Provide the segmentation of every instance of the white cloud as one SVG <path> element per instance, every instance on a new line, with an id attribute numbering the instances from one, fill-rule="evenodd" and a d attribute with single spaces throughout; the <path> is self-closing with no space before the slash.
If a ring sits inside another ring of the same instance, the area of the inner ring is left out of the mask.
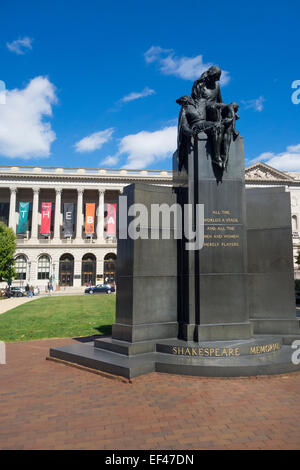
<path id="1" fill-rule="evenodd" d="M 152 46 L 149 50 L 148 49 L 144 55 L 146 63 L 151 63 L 160 60 L 162 55 L 174 54 L 173 53 L 175 52 L 171 49 L 164 49 L 159 46 Z"/>
<path id="2" fill-rule="evenodd" d="M 300 144 L 295 145 L 286 147 L 288 148 L 284 152 L 277 154 L 271 152 L 267 152 L 263 153 L 259 156 L 251 161 L 251 164 L 255 163 L 259 161 L 263 161 L 270 166 L 282 171 L 300 171 Z"/>
<path id="3" fill-rule="evenodd" d="M 172 156 L 177 147 L 177 126 L 170 126 L 157 131 L 150 132 L 148 131 L 141 131 L 136 134 L 127 135 L 120 140 L 118 147 L 118 152 L 114 155 L 110 155 L 100 162 L 102 166 L 116 166 L 122 156 L 126 156 L 127 160 L 125 164 L 121 167 L 127 169 L 142 169 L 148 167 L 153 163 Z"/>
<path id="4" fill-rule="evenodd" d="M 104 143 L 108 142 L 111 138 L 114 131 L 114 128 L 108 128 L 108 129 L 101 131 L 96 132 L 91 134 L 91 135 L 85 137 L 79 141 L 75 144 L 75 148 L 76 152 L 92 152 L 102 147 Z"/>
<path id="5" fill-rule="evenodd" d="M 265 98 L 262 96 L 258 97 L 260 98 L 249 100 L 243 101 L 243 100 L 241 101 L 243 105 L 244 105 L 246 109 L 253 109 L 256 111 L 261 112 L 263 109 L 263 103 L 265 102 Z"/>
<path id="6" fill-rule="evenodd" d="M 51 143 L 57 138 L 51 127 L 50 123 L 43 120 L 45 116 L 52 116 L 52 104 L 57 102 L 54 85 L 50 82 L 48 78 L 39 76 L 31 80 L 27 86 L 23 89 L 6 90 L 6 104 L 0 106 L 0 154 L 7 157 L 12 158 L 18 157 L 26 159 L 33 157 L 45 157 L 49 156 Z"/>
<path id="7" fill-rule="evenodd" d="M 116 166 L 119 160 L 119 158 L 118 154 L 114 155 L 111 155 L 107 156 L 103 161 L 102 159 L 101 165 L 105 166 L 112 167 Z"/>
<path id="8" fill-rule="evenodd" d="M 119 155 L 127 155 L 127 161 L 123 168 L 140 169 L 146 168 L 156 161 L 162 160 L 171 156 L 176 149 L 177 145 L 177 126 L 170 126 L 154 132 L 142 131 L 136 134 L 128 135 L 122 138 L 119 145 Z"/>
<path id="9" fill-rule="evenodd" d="M 140 92 L 133 92 L 127 95 L 120 99 L 120 101 L 121 103 L 125 103 L 142 98 L 155 94 L 155 90 L 148 88 L 150 87 L 146 87 Z"/>
<path id="10" fill-rule="evenodd" d="M 214 64 L 210 63 L 204 63 L 202 54 L 194 57 L 178 57 L 172 49 L 164 49 L 159 46 L 152 46 L 144 55 L 146 63 L 152 63 L 157 62 L 162 73 L 166 75 L 173 75 L 188 80 L 195 80 L 199 78 L 202 73 Z M 228 71 L 222 71 L 221 82 L 224 85 L 228 83 L 230 79 Z"/>
<path id="11" fill-rule="evenodd" d="M 24 38 L 13 41 L 11 43 L 7 42 L 6 45 L 9 50 L 19 55 L 24 55 L 27 51 L 32 49 L 32 44 L 33 40 L 32 39 L 28 37 L 24 37 Z"/>

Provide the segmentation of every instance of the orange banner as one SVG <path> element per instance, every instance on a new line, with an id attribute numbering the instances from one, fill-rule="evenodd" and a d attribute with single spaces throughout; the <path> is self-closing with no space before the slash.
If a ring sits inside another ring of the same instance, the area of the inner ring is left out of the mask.
<path id="1" fill-rule="evenodd" d="M 94 230 L 95 212 L 95 203 L 86 203 L 86 210 L 85 229 L 85 233 L 88 234 L 94 234 Z"/>

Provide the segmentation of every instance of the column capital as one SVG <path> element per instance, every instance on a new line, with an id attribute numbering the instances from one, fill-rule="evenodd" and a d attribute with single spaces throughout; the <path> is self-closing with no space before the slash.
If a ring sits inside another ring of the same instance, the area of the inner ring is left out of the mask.
<path id="1" fill-rule="evenodd" d="M 12 193 L 16 193 L 18 189 L 17 186 L 10 186 L 10 192 Z"/>
<path id="2" fill-rule="evenodd" d="M 83 194 L 85 189 L 80 187 L 78 188 L 77 189 L 78 194 Z"/>
<path id="3" fill-rule="evenodd" d="M 120 194 L 123 194 L 124 188 L 120 188 L 119 191 Z"/>
<path id="4" fill-rule="evenodd" d="M 63 188 L 58 187 L 56 188 L 55 189 L 56 194 L 61 194 L 63 190 Z"/>
<path id="5" fill-rule="evenodd" d="M 40 190 L 40 188 L 38 187 L 33 187 L 32 189 L 34 194 L 39 194 Z"/>
<path id="6" fill-rule="evenodd" d="M 105 194 L 106 190 L 107 189 L 101 188 L 98 189 L 99 194 Z"/>

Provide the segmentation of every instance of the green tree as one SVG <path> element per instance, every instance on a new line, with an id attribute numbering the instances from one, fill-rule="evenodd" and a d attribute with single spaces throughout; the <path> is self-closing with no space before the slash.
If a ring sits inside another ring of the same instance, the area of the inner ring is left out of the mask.
<path id="1" fill-rule="evenodd" d="M 13 230 L 9 228 L 2 222 L 0 222 L 0 281 L 4 281 L 9 282 L 16 276 L 16 272 L 14 266 L 14 255 L 16 248 L 16 236 Z"/>

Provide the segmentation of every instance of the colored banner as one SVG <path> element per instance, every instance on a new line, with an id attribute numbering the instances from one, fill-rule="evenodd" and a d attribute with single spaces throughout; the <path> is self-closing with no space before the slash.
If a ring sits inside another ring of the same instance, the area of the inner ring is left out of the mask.
<path id="1" fill-rule="evenodd" d="M 85 220 L 85 233 L 90 235 L 93 234 L 94 234 L 94 230 L 95 212 L 95 203 L 86 203 L 86 209 L 85 213 L 86 217 Z"/>
<path id="2" fill-rule="evenodd" d="M 65 238 L 74 236 L 73 235 L 74 213 L 74 204 L 72 203 L 65 203 L 63 204 L 64 224 L 64 236 Z"/>
<path id="3" fill-rule="evenodd" d="M 25 235 L 27 231 L 28 221 L 29 208 L 30 204 L 29 202 L 19 202 L 19 219 L 17 229 L 17 234 L 23 234 Z"/>
<path id="4" fill-rule="evenodd" d="M 41 219 L 41 224 L 40 233 L 44 235 L 49 235 L 51 231 L 51 215 L 52 203 L 50 202 L 42 202 Z"/>
<path id="5" fill-rule="evenodd" d="M 116 210 L 117 204 L 107 204 L 107 235 L 111 235 L 115 236 L 116 234 Z"/>

